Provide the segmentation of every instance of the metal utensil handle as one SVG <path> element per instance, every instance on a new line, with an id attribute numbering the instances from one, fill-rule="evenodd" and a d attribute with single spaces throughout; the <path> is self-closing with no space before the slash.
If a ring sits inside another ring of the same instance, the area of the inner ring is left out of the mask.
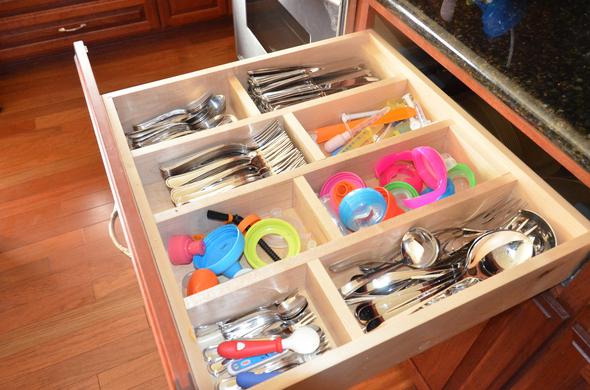
<path id="1" fill-rule="evenodd" d="M 297 69 L 289 71 L 286 72 L 276 73 L 268 75 L 258 76 L 251 76 L 250 80 L 252 81 L 252 85 L 256 87 L 262 87 L 266 85 L 296 76 L 306 74 L 306 69 Z"/>
<path id="2" fill-rule="evenodd" d="M 110 217 L 108 228 L 109 232 L 109 236 L 114 246 L 120 251 L 124 254 L 131 259 L 132 258 L 130 250 L 126 247 L 119 243 L 116 237 L 115 230 L 115 223 L 118 218 L 118 210 L 114 207 Z"/>
<path id="3" fill-rule="evenodd" d="M 447 288 L 455 282 L 453 278 L 441 281 L 440 284 L 436 285 L 429 289 L 423 292 L 417 296 L 409 299 L 389 309 L 381 315 L 384 319 L 388 319 L 392 317 L 399 312 L 399 310 L 407 306 L 417 303 L 421 302 L 426 299 L 439 293 Z"/>
<path id="4" fill-rule="evenodd" d="M 392 263 L 392 267 L 372 274 L 368 277 L 363 277 L 352 281 L 347 283 L 339 289 L 340 292 L 343 298 L 346 298 L 360 288 L 371 282 L 373 280 L 383 275 L 388 272 L 392 268 L 394 268 L 403 265 L 402 259 L 398 259 L 400 260 Z"/>
<path id="5" fill-rule="evenodd" d="M 245 155 L 238 155 L 240 156 L 231 157 L 215 160 L 201 167 L 183 174 L 172 176 L 165 180 L 166 186 L 171 189 L 175 188 L 179 188 L 185 185 L 187 185 L 199 180 L 208 178 L 210 176 L 218 173 L 239 164 L 250 163 L 255 156 Z"/>
<path id="6" fill-rule="evenodd" d="M 177 175 L 194 169 L 197 167 L 220 157 L 226 157 L 230 155 L 243 154 L 244 151 L 248 151 L 248 146 L 241 144 L 227 144 L 225 145 L 218 145 L 202 151 L 189 155 L 177 160 L 162 164 L 159 168 L 162 175 L 165 179 L 171 176 Z"/>
<path id="7" fill-rule="evenodd" d="M 378 260 L 368 259 L 353 260 L 352 258 L 341 260 L 333 264 L 328 267 L 330 271 L 335 272 L 340 272 L 354 267 L 366 263 L 376 261 L 381 261 L 385 262 L 387 258 L 390 259 L 394 256 L 391 254 L 387 254 L 378 258 Z"/>
<path id="8" fill-rule="evenodd" d="M 262 95 L 262 99 L 267 101 L 271 103 L 274 101 L 281 100 L 290 97 L 308 93 L 319 91 L 321 89 L 317 86 L 312 84 L 304 84 L 278 91 L 267 92 Z"/>
<path id="9" fill-rule="evenodd" d="M 304 69 L 308 67 L 309 66 L 287 66 L 283 67 L 274 67 L 262 68 L 250 70 L 246 71 L 249 76 L 256 76 L 272 74 L 276 73 L 280 73 L 292 70 L 300 69 Z"/>
<path id="10" fill-rule="evenodd" d="M 185 109 L 175 109 L 152 118 L 141 123 L 133 126 L 135 131 L 140 131 L 145 130 L 159 122 L 167 120 L 174 117 L 179 117 L 179 121 L 184 120 L 186 116 L 187 112 Z"/>
<path id="11" fill-rule="evenodd" d="M 286 86 L 302 82 L 309 80 L 310 76 L 307 72 L 303 72 L 305 73 L 300 74 L 284 79 L 259 87 L 254 87 L 254 92 L 259 95 L 267 93 L 271 91 L 274 91 Z"/>

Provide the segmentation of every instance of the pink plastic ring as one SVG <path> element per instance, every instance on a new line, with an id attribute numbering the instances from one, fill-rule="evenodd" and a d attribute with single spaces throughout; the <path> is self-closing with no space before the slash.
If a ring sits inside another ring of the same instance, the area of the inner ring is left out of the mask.
<path id="1" fill-rule="evenodd" d="M 395 164 L 400 161 L 406 161 L 413 162 L 412 155 L 412 151 L 403 151 L 401 152 L 395 153 L 382 157 L 376 164 L 374 169 L 375 177 L 380 178 L 385 172 L 389 167 Z"/>
<path id="2" fill-rule="evenodd" d="M 381 185 L 383 186 L 393 181 L 401 181 L 405 182 L 409 184 L 416 189 L 417 192 L 421 192 L 424 188 L 424 184 L 418 173 L 413 165 L 407 165 L 398 163 L 387 168 L 384 173 L 380 176 L 379 180 Z"/>
<path id="3" fill-rule="evenodd" d="M 429 187 L 434 188 L 433 191 L 415 198 L 405 199 L 403 201 L 406 207 L 413 209 L 426 205 L 435 201 L 445 193 L 447 181 L 447 170 L 443 159 L 437 151 L 433 148 L 424 146 L 415 148 L 412 151 L 413 160 L 420 176 Z"/>
<path id="4" fill-rule="evenodd" d="M 434 148 L 426 146 L 422 146 L 412 149 L 412 159 L 419 175 L 426 185 L 431 188 L 435 188 L 439 185 L 441 178 L 441 173 L 438 171 L 434 171 L 437 169 L 436 164 L 432 162 L 435 161 L 442 160 L 444 165 L 444 160 L 440 154 Z M 446 164 L 445 166 L 445 173 L 446 171 Z"/>
<path id="5" fill-rule="evenodd" d="M 324 197 L 327 196 L 330 200 L 333 206 L 332 198 L 331 194 L 334 187 L 338 182 L 343 181 L 347 182 L 356 189 L 360 188 L 364 188 L 367 186 L 362 179 L 356 174 L 352 172 L 340 172 L 333 175 L 326 180 L 322 187 L 320 191 L 320 197 Z"/>

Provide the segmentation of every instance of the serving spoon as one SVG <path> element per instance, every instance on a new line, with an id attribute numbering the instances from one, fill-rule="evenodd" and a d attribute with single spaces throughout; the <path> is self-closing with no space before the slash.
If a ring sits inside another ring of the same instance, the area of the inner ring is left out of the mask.
<path id="1" fill-rule="evenodd" d="M 377 271 L 369 275 L 350 281 L 340 288 L 341 295 L 345 298 L 370 282 L 374 279 L 399 266 L 406 265 L 413 268 L 422 269 L 430 267 L 436 262 L 439 252 L 439 247 L 437 239 L 428 230 L 418 227 L 413 227 L 406 232 L 402 238 L 401 243 L 401 257 L 397 259 L 389 261 L 378 262 L 380 267 L 386 265 Z M 330 267 L 330 270 L 340 270 L 347 269 L 359 263 L 358 261 L 349 261 L 345 260 L 334 264 Z"/>

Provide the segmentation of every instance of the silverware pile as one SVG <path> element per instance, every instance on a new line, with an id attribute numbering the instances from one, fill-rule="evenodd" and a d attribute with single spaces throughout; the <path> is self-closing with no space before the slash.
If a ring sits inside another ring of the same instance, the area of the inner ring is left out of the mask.
<path id="1" fill-rule="evenodd" d="M 125 134 L 132 149 L 135 149 L 150 145 L 167 140 L 176 138 L 199 131 L 209 129 L 229 123 L 237 121 L 236 116 L 229 114 L 225 114 L 226 106 L 226 100 L 224 95 L 217 95 L 205 94 L 198 99 L 191 102 L 184 108 L 178 108 L 164 113 L 139 124 L 133 126 L 133 132 Z"/>
<path id="2" fill-rule="evenodd" d="M 266 373 L 278 370 L 282 371 L 303 363 L 324 352 L 330 348 L 329 342 L 323 330 L 314 323 L 316 316 L 310 309 L 306 298 L 295 291 L 288 294 L 285 298 L 242 315 L 213 324 L 200 326 L 195 329 L 199 344 L 203 349 L 203 355 L 210 373 L 219 380 L 218 385 L 219 389 L 233 388 L 235 384 L 235 376 L 242 372 Z M 223 358 L 217 354 L 217 345 L 225 340 L 248 339 L 272 339 L 278 337 L 287 338 L 298 328 L 303 326 L 310 326 L 316 330 L 320 337 L 320 345 L 317 350 L 310 354 L 299 354 L 289 350 L 273 354 L 264 355 L 259 358 L 252 358 L 236 360 Z"/>
<path id="3" fill-rule="evenodd" d="M 196 200 L 203 196 L 230 190 L 237 187 L 260 179 L 265 177 L 294 169 L 305 164 L 305 158 L 299 149 L 295 146 L 279 121 L 275 120 L 269 124 L 259 133 L 246 143 L 235 143 L 217 146 L 161 165 L 160 170 L 168 188 L 171 192 L 171 200 L 176 206 Z"/>
<path id="4" fill-rule="evenodd" d="M 248 92 L 260 110 L 266 112 L 279 109 L 308 100 L 342 91 L 379 80 L 365 65 L 357 61 L 348 60 L 319 66 L 281 67 L 256 69 L 248 71 Z"/>
<path id="5" fill-rule="evenodd" d="M 423 228 L 412 228 L 405 233 L 400 244 L 401 257 L 398 250 L 376 259 L 366 260 L 347 259 L 336 262 L 329 267 L 332 272 L 339 272 L 358 266 L 362 274 L 353 276 L 352 280 L 340 287 L 340 293 L 347 303 L 351 306 L 357 319 L 367 331 L 371 331 L 388 319 L 413 307 L 412 313 L 465 289 L 497 273 L 518 265 L 543 252 L 556 246 L 555 234 L 549 223 L 536 213 L 521 208 L 523 202 L 508 200 L 494 205 L 463 222 L 461 227 L 454 227 L 437 230 L 432 233 Z M 394 270 L 404 264 L 408 269 L 401 271 Z"/>

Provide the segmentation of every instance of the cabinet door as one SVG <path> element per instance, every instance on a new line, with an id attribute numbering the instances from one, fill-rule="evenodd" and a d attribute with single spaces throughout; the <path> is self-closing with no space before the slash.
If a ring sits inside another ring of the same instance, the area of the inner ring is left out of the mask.
<path id="1" fill-rule="evenodd" d="M 161 21 L 164 26 L 177 26 L 195 22 L 213 19 L 227 14 L 227 0 L 158 0 L 158 4 Z"/>
<path id="2" fill-rule="evenodd" d="M 573 325 L 569 327 L 550 343 L 522 370 L 520 375 L 513 380 L 510 386 L 511 389 L 588 389 L 590 385 L 590 335 L 588 331 L 590 327 L 590 309 L 586 308 L 576 319 Z"/>
<path id="3" fill-rule="evenodd" d="M 561 325 L 569 316 L 567 312 L 550 293 L 546 292 L 489 320 L 488 322 L 463 333 L 448 341 L 412 359 L 423 377 L 432 389 L 448 388 L 453 389 L 498 389 L 510 379 Z"/>
<path id="4" fill-rule="evenodd" d="M 446 384 L 447 388 L 458 388 L 471 389 L 476 388 L 499 389 L 542 347 L 545 342 L 565 321 L 569 316 L 568 312 L 561 306 L 548 291 L 526 302 L 490 320 L 465 356 L 457 369 Z"/>
<path id="5" fill-rule="evenodd" d="M 427 383 L 430 389 L 435 390 L 443 388 L 451 376 L 459 366 L 464 357 L 477 339 L 486 325 L 487 321 L 457 335 L 452 338 L 429 349 L 415 356 L 411 359 L 423 380 Z"/>

